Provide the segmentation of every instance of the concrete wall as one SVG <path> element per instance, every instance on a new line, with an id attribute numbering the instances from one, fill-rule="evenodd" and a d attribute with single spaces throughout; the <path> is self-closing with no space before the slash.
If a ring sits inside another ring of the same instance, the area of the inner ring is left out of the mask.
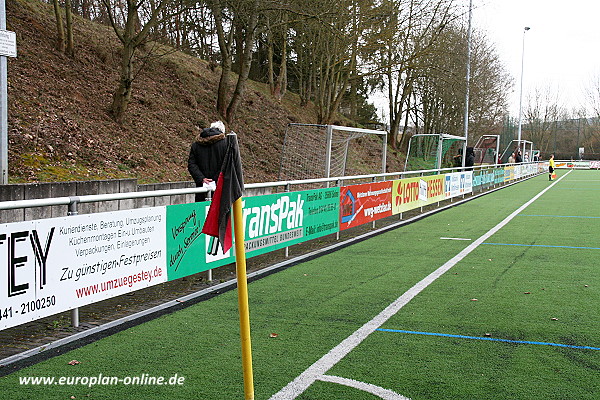
<path id="1" fill-rule="evenodd" d="M 127 193 L 140 191 L 163 190 L 194 187 L 194 182 L 174 182 L 155 184 L 138 184 L 136 179 L 120 179 L 114 180 L 21 184 L 0 185 L 0 201 L 7 201 L 37 199 L 117 193 Z M 79 214 L 114 211 L 135 208 L 187 203 L 194 201 L 194 194 L 186 195 L 170 196 L 108 201 L 91 203 L 79 204 L 77 208 Z M 68 205 L 56 206 L 40 207 L 12 210 L 0 210 L 0 223 L 6 223 L 67 216 Z"/>

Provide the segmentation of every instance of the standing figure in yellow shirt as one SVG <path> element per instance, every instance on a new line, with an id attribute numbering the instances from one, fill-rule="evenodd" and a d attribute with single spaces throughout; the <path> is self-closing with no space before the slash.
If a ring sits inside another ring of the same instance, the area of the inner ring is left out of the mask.
<path id="1" fill-rule="evenodd" d="M 552 180 L 552 176 L 555 169 L 554 156 L 554 154 L 552 154 L 549 160 L 549 178 L 550 182 Z"/>

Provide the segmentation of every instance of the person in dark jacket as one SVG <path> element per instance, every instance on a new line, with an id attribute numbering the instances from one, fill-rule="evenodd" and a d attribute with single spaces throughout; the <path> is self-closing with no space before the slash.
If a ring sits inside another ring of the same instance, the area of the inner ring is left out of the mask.
<path id="1" fill-rule="evenodd" d="M 475 157 L 474 148 L 472 147 L 467 147 L 466 151 L 465 166 L 466 167 L 473 167 L 475 161 Z M 470 168 L 466 170 L 471 170 L 474 168 Z"/>
<path id="2" fill-rule="evenodd" d="M 522 159 L 521 150 L 519 149 L 517 149 L 515 155 L 515 163 L 522 163 Z"/>
<path id="3" fill-rule="evenodd" d="M 194 143 L 192 143 L 188 160 L 188 170 L 194 180 L 196 187 L 202 187 L 206 184 L 217 181 L 225 154 L 227 147 L 225 136 L 225 127 L 222 121 L 218 121 L 211 124 L 210 128 L 204 128 L 199 135 Z M 196 193 L 195 198 L 196 202 L 206 200 L 206 193 Z"/>

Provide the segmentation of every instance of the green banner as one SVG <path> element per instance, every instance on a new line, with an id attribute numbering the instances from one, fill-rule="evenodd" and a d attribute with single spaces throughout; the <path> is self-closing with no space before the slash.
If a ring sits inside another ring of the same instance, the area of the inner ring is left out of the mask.
<path id="1" fill-rule="evenodd" d="M 207 270 L 206 263 L 206 248 L 207 236 L 201 233 L 205 218 L 210 202 L 200 202 L 195 203 L 166 206 L 167 221 L 166 232 L 167 264 L 167 272 L 168 280 L 172 280 Z"/>
<path id="2" fill-rule="evenodd" d="M 248 258 L 323 236 L 339 231 L 339 187 L 248 197 L 242 198 L 246 254 Z M 232 249 L 223 255 L 221 247 L 215 255 L 208 252 L 212 238 L 200 233 L 210 204 L 209 202 L 167 206 L 167 267 L 168 279 L 171 280 L 235 262 Z"/>

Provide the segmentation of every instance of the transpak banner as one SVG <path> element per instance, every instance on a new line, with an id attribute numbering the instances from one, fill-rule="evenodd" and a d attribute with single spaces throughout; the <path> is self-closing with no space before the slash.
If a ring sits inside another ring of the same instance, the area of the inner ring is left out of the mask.
<path id="1" fill-rule="evenodd" d="M 444 200 L 444 175 L 434 175 L 415 178 L 402 179 L 393 181 L 392 186 L 392 212 L 394 215 L 419 207 L 439 201 Z"/>
<path id="2" fill-rule="evenodd" d="M 392 215 L 392 181 L 387 182 L 369 183 L 342 187 L 340 190 L 340 229 L 343 230 Z"/>
<path id="3" fill-rule="evenodd" d="M 271 195 L 244 197 L 242 201 L 246 256 L 251 257 L 339 231 L 339 188 L 331 188 L 275 194 Z M 167 268 L 169 280 L 189 275 L 235 262 L 233 249 L 224 254 L 219 246 L 217 253 L 211 253 L 211 241 L 216 239 L 200 233 L 210 202 L 167 206 Z"/>
<path id="4" fill-rule="evenodd" d="M 166 249 L 164 241 L 165 207 L 156 207 L 13 223 L 0 225 L 0 329 L 3 329 L 167 281 L 165 266 Z"/>

